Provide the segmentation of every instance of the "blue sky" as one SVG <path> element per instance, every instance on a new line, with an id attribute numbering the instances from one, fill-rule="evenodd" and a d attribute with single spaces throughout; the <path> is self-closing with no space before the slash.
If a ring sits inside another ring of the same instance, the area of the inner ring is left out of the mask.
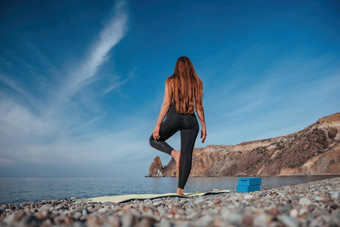
<path id="1" fill-rule="evenodd" d="M 172 157 L 150 147 L 148 140 L 155 125 L 163 99 L 165 79 L 172 74 L 178 57 L 187 56 L 191 59 L 197 72 L 204 84 L 204 103 L 208 137 L 203 145 L 197 137 L 195 147 L 217 144 L 237 144 L 241 142 L 285 135 L 300 130 L 324 116 L 340 111 L 340 3 L 336 1 L 143 1 L 6 1 L 0 2 L 0 176 L 90 176 L 147 175 L 149 166 L 157 154 L 165 165 Z M 179 132 L 167 141 L 176 149 L 180 149 Z"/>

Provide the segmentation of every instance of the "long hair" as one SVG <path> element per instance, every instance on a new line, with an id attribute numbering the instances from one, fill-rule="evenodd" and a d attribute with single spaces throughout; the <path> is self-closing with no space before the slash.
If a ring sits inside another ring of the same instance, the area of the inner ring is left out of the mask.
<path id="1" fill-rule="evenodd" d="M 176 63 L 173 75 L 169 76 L 165 82 L 168 83 L 171 97 L 171 99 L 174 103 L 177 112 L 187 114 L 193 114 L 195 111 L 194 104 L 198 108 L 202 106 L 203 92 L 203 84 L 201 80 L 194 70 L 194 67 L 191 61 L 188 57 L 183 56 L 179 57 Z"/>

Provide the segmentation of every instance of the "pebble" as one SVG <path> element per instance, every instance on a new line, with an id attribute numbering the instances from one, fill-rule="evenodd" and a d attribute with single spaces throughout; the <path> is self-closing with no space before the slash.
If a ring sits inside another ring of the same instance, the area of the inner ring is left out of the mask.
<path id="1" fill-rule="evenodd" d="M 310 200 L 307 198 L 302 198 L 299 200 L 299 204 L 303 206 L 306 205 L 308 205 L 312 203 L 311 200 Z"/>
<path id="2" fill-rule="evenodd" d="M 246 199 L 252 199 L 253 197 L 253 195 L 249 194 L 247 194 L 243 197 Z"/>
<path id="3" fill-rule="evenodd" d="M 158 206 L 164 203 L 161 201 L 157 201 L 159 202 L 154 202 L 153 204 L 154 206 Z"/>
<path id="4" fill-rule="evenodd" d="M 79 212 L 76 212 L 73 217 L 76 219 L 78 219 L 83 215 Z"/>
<path id="5" fill-rule="evenodd" d="M 264 212 L 259 215 L 254 217 L 254 222 L 253 220 L 254 226 L 255 227 L 257 227 L 268 226 L 268 225 L 270 221 L 270 216 Z"/>
<path id="6" fill-rule="evenodd" d="M 108 211 L 108 209 L 106 208 L 101 208 L 97 211 L 103 213 L 104 213 Z"/>
<path id="7" fill-rule="evenodd" d="M 299 221 L 296 219 L 284 214 L 285 215 L 281 215 L 277 216 L 278 219 L 283 222 L 286 226 L 293 227 L 298 227 L 299 225 Z"/>
<path id="8" fill-rule="evenodd" d="M 237 213 L 233 213 L 229 215 L 228 219 L 231 223 L 232 224 L 238 226 L 241 224 L 243 218 L 242 214 Z"/>
<path id="9" fill-rule="evenodd" d="M 193 203 L 198 205 L 206 201 L 203 199 L 203 196 L 199 196 L 199 198 L 194 201 L 195 202 Z"/>
<path id="10" fill-rule="evenodd" d="M 332 191 L 331 198 L 331 199 L 336 200 L 340 199 L 339 198 L 339 191 L 334 191 L 333 193 Z"/>
<path id="11" fill-rule="evenodd" d="M 290 185 L 274 188 L 261 189 L 261 191 L 246 193 L 236 193 L 236 191 L 229 193 L 214 194 L 203 196 L 196 196 L 188 198 L 170 197 L 142 200 L 133 200 L 119 204 L 110 202 L 100 203 L 74 197 L 67 199 L 34 202 L 26 202 L 18 204 L 0 204 L 0 226 L 91 226 L 138 226 L 145 227 L 154 226 L 158 227 L 187 226 L 267 226 L 271 227 L 282 226 L 339 226 L 340 220 L 340 203 L 339 199 L 340 185 L 340 177 L 306 183 Z"/>
<path id="12" fill-rule="evenodd" d="M 14 219 L 15 215 L 15 213 L 13 213 L 9 215 L 2 221 L 7 224 L 11 224 Z"/>
<path id="13" fill-rule="evenodd" d="M 132 226 L 133 220 L 133 215 L 131 213 L 127 212 L 123 215 L 122 220 L 122 226 L 124 227 L 128 227 Z"/>
<path id="14" fill-rule="evenodd" d="M 55 207 L 56 210 L 63 209 L 65 207 L 63 205 L 59 205 Z"/>
<path id="15" fill-rule="evenodd" d="M 160 227 L 171 227 L 171 222 L 167 219 L 163 218 L 160 222 Z"/>
<path id="16" fill-rule="evenodd" d="M 289 213 L 291 217 L 296 218 L 298 215 L 298 210 L 296 209 L 292 209 L 292 211 L 291 209 Z"/>
<path id="17" fill-rule="evenodd" d="M 320 196 L 317 196 L 313 199 L 316 201 L 323 201 L 324 199 L 324 198 Z"/>

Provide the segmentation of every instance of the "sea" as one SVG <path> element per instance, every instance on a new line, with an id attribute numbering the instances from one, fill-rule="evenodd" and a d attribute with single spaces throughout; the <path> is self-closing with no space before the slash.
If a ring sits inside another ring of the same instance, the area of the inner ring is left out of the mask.
<path id="1" fill-rule="evenodd" d="M 0 203 L 11 203 L 34 202 L 45 200 L 62 199 L 76 197 L 80 199 L 103 196 L 131 194 L 150 194 L 177 193 L 178 177 L 150 177 L 136 176 L 130 177 L 122 176 L 120 177 L 0 177 Z M 190 177 L 188 180 L 184 189 L 184 193 L 212 191 L 210 190 L 221 189 L 235 190 L 238 183 L 238 177 Z M 322 175 L 312 176 L 309 175 L 305 176 L 262 176 L 262 182 L 261 189 L 314 181 L 329 178 L 340 177 L 340 175 Z"/>

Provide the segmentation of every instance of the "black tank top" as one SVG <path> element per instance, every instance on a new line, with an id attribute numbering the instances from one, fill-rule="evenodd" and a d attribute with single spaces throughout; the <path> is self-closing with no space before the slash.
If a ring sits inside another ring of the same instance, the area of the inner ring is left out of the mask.
<path id="1" fill-rule="evenodd" d="M 178 113 L 175 106 L 175 102 L 172 98 L 170 107 L 174 108 L 176 111 Z M 189 115 L 195 115 L 195 113 L 191 114 Z M 183 115 L 187 115 L 189 114 L 185 114 Z M 179 113 L 182 114 L 184 113 Z"/>

